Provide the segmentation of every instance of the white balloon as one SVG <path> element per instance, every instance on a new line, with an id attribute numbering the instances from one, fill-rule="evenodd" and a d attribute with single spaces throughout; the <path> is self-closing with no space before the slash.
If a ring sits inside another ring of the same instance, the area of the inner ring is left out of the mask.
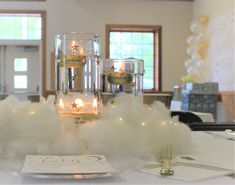
<path id="1" fill-rule="evenodd" d="M 190 28 L 193 33 L 197 33 L 204 32 L 204 29 L 202 25 L 201 25 L 196 21 L 192 21 L 190 27 Z"/>
<path id="2" fill-rule="evenodd" d="M 189 46 L 186 51 L 187 51 L 187 54 L 191 55 L 195 52 L 194 51 L 193 47 Z"/>
<path id="3" fill-rule="evenodd" d="M 187 69 L 187 73 L 191 75 L 193 75 L 197 73 L 197 69 L 193 66 L 191 66 Z"/>
<path id="4" fill-rule="evenodd" d="M 193 65 L 194 69 L 197 71 L 201 70 L 200 69 L 200 63 L 195 62 Z"/>
<path id="5" fill-rule="evenodd" d="M 202 33 L 198 33 L 195 38 L 195 40 L 199 41 L 203 40 L 204 34 Z"/>
<path id="6" fill-rule="evenodd" d="M 190 25 L 190 30 L 195 33 L 195 31 L 197 28 L 197 24 L 195 20 L 193 20 Z"/>
<path id="7" fill-rule="evenodd" d="M 185 61 L 185 67 L 187 68 L 192 64 L 192 60 L 190 59 L 189 59 Z"/>
<path id="8" fill-rule="evenodd" d="M 196 62 L 195 60 L 195 64 L 197 67 L 201 67 L 201 62 L 202 61 L 198 60 Z"/>
<path id="9" fill-rule="evenodd" d="M 197 53 L 194 53 L 192 56 L 192 61 L 196 61 L 200 60 L 200 59 Z"/>
<path id="10" fill-rule="evenodd" d="M 196 37 L 194 36 L 189 36 L 187 39 L 187 43 L 190 44 L 191 44 L 195 41 Z"/>
<path id="11" fill-rule="evenodd" d="M 195 43 L 192 44 L 188 47 L 186 51 L 187 51 L 187 54 L 192 55 L 198 52 L 197 44 Z"/>

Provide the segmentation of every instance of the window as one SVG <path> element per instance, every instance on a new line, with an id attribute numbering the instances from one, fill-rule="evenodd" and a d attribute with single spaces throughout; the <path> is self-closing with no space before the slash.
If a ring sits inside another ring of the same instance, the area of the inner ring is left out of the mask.
<path id="1" fill-rule="evenodd" d="M 133 57 L 137 59 L 141 59 L 144 60 L 144 66 L 145 70 L 144 79 L 144 90 L 154 90 L 158 91 L 161 89 L 160 78 L 160 35 L 161 27 L 157 26 L 137 26 L 115 25 L 106 25 L 106 35 L 107 39 L 106 46 L 106 58 L 126 58 Z"/>
<path id="2" fill-rule="evenodd" d="M 41 40 L 42 36 L 42 21 L 41 14 L 15 14 L 1 13 L 0 16 L 0 40 Z"/>
<path id="3" fill-rule="evenodd" d="M 27 71 L 27 58 L 15 58 L 14 63 L 14 71 Z"/>
<path id="4" fill-rule="evenodd" d="M 14 88 L 17 89 L 27 89 L 27 76 L 25 75 L 14 75 Z"/>
<path id="5" fill-rule="evenodd" d="M 27 82 L 28 78 L 27 73 L 28 66 L 27 68 L 28 63 L 27 58 L 15 58 L 14 61 L 14 89 L 20 90 L 18 89 L 20 89 L 24 90 L 28 88 Z"/>

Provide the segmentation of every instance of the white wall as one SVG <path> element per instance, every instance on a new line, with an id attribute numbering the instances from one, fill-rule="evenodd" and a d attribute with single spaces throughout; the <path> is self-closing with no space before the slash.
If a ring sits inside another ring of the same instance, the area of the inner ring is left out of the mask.
<path id="1" fill-rule="evenodd" d="M 132 24 L 155 25 L 162 25 L 162 76 L 163 82 L 162 84 L 163 90 L 172 90 L 172 86 L 180 83 L 180 77 L 185 74 L 184 62 L 187 57 L 185 50 L 187 46 L 186 41 L 186 37 L 190 35 L 189 24 L 192 18 L 192 2 L 182 2 L 184 1 L 174 2 L 166 1 L 166 2 L 146 0 L 66 0 L 48 0 L 44 2 L 0 2 L 0 9 L 23 9 L 27 10 L 31 9 L 40 10 L 47 10 L 47 89 L 50 89 L 49 85 L 50 59 L 50 52 L 53 51 L 54 45 L 54 38 L 57 33 L 66 32 L 77 31 L 94 32 L 100 34 L 102 39 L 103 56 L 104 56 L 105 38 L 105 24 Z"/>
<path id="2" fill-rule="evenodd" d="M 219 84 L 220 90 L 225 91 L 235 90 L 235 34 L 235 0 L 195 0 L 193 5 L 194 13 L 194 17 L 196 20 L 199 16 L 204 15 L 208 16 L 210 20 L 208 26 L 208 31 L 207 29 L 209 43 L 208 56 L 207 61 L 211 71 L 209 71 L 212 81 L 216 81 L 220 83 Z"/>
<path id="3" fill-rule="evenodd" d="M 231 11 L 235 10 L 235 0 L 194 0 L 193 6 L 194 12 L 194 18 L 195 18 L 201 15 L 206 15 L 212 20 L 220 16 L 222 16 Z"/>

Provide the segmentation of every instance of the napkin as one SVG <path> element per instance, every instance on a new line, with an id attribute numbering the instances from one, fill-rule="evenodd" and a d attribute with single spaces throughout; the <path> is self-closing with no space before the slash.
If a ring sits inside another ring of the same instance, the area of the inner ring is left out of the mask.
<path id="1" fill-rule="evenodd" d="M 112 173 L 117 171 L 111 166 L 103 155 L 88 155 L 68 156 L 64 156 L 42 155 L 27 155 L 25 159 L 25 160 L 21 173 L 28 174 L 87 174 L 108 173 Z"/>
<path id="2" fill-rule="evenodd" d="M 190 181 L 195 181 L 213 178 L 216 177 L 229 175 L 234 173 L 233 171 L 216 167 L 198 164 L 193 164 L 177 162 L 172 166 L 172 168 L 174 171 L 174 175 L 170 176 L 163 176 L 168 178 L 192 182 Z M 159 176 L 161 176 L 160 173 L 159 174 L 161 168 L 160 165 L 154 165 L 156 166 L 151 165 L 153 166 L 151 167 L 148 166 L 141 170 L 143 171 L 143 172 Z"/>

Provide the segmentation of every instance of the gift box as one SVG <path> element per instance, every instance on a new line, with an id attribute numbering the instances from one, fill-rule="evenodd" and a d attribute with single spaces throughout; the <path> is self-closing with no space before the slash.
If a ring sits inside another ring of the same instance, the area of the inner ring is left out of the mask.
<path id="1" fill-rule="evenodd" d="M 217 112 L 218 92 L 218 83 L 210 82 L 207 83 L 199 83 L 189 84 L 186 88 L 186 89 L 182 91 L 182 102 L 181 109 L 187 111 L 202 112 L 211 113 L 216 121 L 217 116 Z"/>

